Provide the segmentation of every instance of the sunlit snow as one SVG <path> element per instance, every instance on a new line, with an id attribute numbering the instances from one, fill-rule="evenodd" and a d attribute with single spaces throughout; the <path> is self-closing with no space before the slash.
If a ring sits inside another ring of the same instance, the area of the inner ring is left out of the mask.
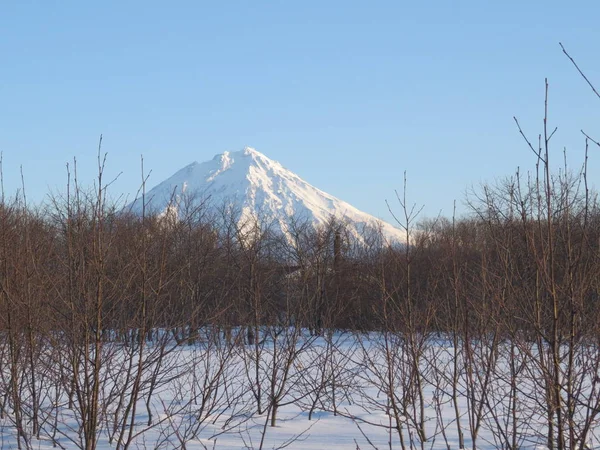
<path id="1" fill-rule="evenodd" d="M 359 210 L 348 203 L 334 197 L 309 184 L 277 162 L 270 159 L 253 148 L 247 147 L 240 151 L 234 152 L 225 152 L 204 163 L 195 162 L 185 167 L 149 191 L 146 198 L 146 210 L 161 214 L 174 207 L 181 209 L 186 201 L 193 198 L 198 202 L 207 200 L 213 209 L 233 204 L 239 211 L 242 218 L 258 218 L 262 221 L 267 221 L 279 231 L 285 234 L 292 220 L 309 222 L 315 225 L 325 224 L 333 217 L 346 223 L 353 234 L 359 236 L 365 227 L 380 228 L 384 237 L 391 242 L 404 242 L 403 233 L 395 227 Z M 132 212 L 141 213 L 141 200 L 137 199 L 132 206 Z"/>

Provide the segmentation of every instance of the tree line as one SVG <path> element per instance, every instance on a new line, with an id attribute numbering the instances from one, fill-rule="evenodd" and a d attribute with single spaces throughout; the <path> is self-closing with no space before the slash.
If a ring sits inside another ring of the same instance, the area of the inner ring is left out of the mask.
<path id="1" fill-rule="evenodd" d="M 0 216 L 0 418 L 9 418 L 17 433 L 19 446 L 27 448 L 33 437 L 51 434 L 55 444 L 68 437 L 77 447 L 94 450 L 102 432 L 119 448 L 129 448 L 139 435 L 141 414 L 150 428 L 158 420 L 151 400 L 170 377 L 183 362 L 174 357 L 180 347 L 195 347 L 199 353 L 193 364 L 204 366 L 203 379 L 189 401 L 201 406 L 195 423 L 177 426 L 175 437 L 195 436 L 210 413 L 223 406 L 217 400 L 233 368 L 227 363 L 243 348 L 245 386 L 254 399 L 252 409 L 275 425 L 279 406 L 297 402 L 312 413 L 319 409 L 340 413 L 337 404 L 349 391 L 362 389 L 356 379 L 376 384 L 385 395 L 372 400 L 371 408 L 384 410 L 403 448 L 424 448 L 432 438 L 427 411 L 433 403 L 454 410 L 451 424 L 440 418 L 433 435 L 448 442 L 446 432 L 453 428 L 462 449 L 468 441 L 475 447 L 482 429 L 488 427 L 504 448 L 519 449 L 527 434 L 522 431 L 535 417 L 537 432 L 549 449 L 584 448 L 595 428 L 600 410 L 600 357 L 594 349 L 600 341 L 600 211 L 595 191 L 588 186 L 587 143 L 583 165 L 573 172 L 565 162 L 555 173 L 551 169 L 547 123 L 537 147 L 525 140 L 535 156 L 534 168 L 478 190 L 470 199 L 470 216 L 421 220 L 402 194 L 392 211 L 406 237 L 403 244 L 387 242 L 375 225 L 357 236 L 340 218 L 318 228 L 300 218 L 290 218 L 287 236 L 275 232 L 263 216 L 241 222 L 234 206 L 191 197 L 179 202 L 177 214 L 133 213 L 109 201 L 109 183 L 104 182 L 104 160 L 99 156 L 95 188 L 87 189 L 68 171 L 66 192 L 35 208 L 29 207 L 24 189 L 12 196 L 1 194 Z M 335 337 L 342 333 L 352 334 L 361 353 L 362 375 L 350 377 L 343 367 L 356 366 L 356 360 L 338 352 Z M 299 357 L 310 353 L 315 341 L 326 342 L 310 377 L 294 369 Z M 72 412 L 79 430 L 75 439 L 58 424 L 60 403 Z M 232 408 L 239 393 L 229 384 L 227 407 Z M 306 388 L 302 395 L 290 389 L 291 378 Z M 147 204 L 144 179 L 141 191 L 141 205 Z M 522 398 L 525 394 L 537 408 L 533 412 Z M 448 347 L 435 345 L 436 339 L 449 343 Z M 428 388 L 438 393 L 427 401 Z M 503 372 L 501 389 L 496 374 Z"/>

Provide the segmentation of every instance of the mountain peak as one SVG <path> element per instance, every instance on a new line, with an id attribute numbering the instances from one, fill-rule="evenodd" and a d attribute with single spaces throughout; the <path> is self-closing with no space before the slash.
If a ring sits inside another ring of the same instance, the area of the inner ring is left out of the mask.
<path id="1" fill-rule="evenodd" d="M 213 161 L 217 161 L 227 166 L 231 165 L 235 160 L 249 159 L 253 161 L 258 161 L 263 162 L 269 164 L 279 164 L 272 160 L 262 153 L 256 150 L 255 148 L 246 146 L 242 150 L 232 152 L 228 151 L 218 154 L 213 157 Z"/>
<path id="2" fill-rule="evenodd" d="M 230 156 L 235 159 L 236 158 L 245 158 L 249 159 L 254 162 L 259 163 L 270 165 L 279 165 L 279 164 L 254 148 L 246 146 L 241 150 L 237 152 L 230 153 Z"/>
<path id="3" fill-rule="evenodd" d="M 246 146 L 247 147 L 244 147 L 242 151 L 243 155 L 248 156 L 260 156 L 265 157 L 262 153 L 258 152 L 255 148 Z"/>
<path id="4" fill-rule="evenodd" d="M 228 151 L 224 151 L 223 153 L 218 154 L 213 157 L 213 159 L 218 159 L 237 156 L 239 157 L 252 156 L 256 156 L 269 159 L 265 155 L 258 151 L 253 147 L 245 146 L 241 150 L 232 152 Z"/>
<path id="5" fill-rule="evenodd" d="M 234 204 L 240 212 L 240 220 L 253 218 L 268 222 L 265 226 L 270 226 L 286 235 L 293 221 L 310 221 L 314 226 L 326 224 L 334 217 L 347 223 L 358 237 L 364 227 L 380 228 L 387 240 L 398 242 L 403 240 L 399 230 L 314 187 L 277 162 L 272 160 L 252 147 L 245 147 L 241 150 L 232 152 L 227 151 L 216 155 L 209 161 L 202 163 L 193 163 L 185 167 L 149 191 L 146 197 L 146 210 L 161 214 L 167 210 L 178 210 L 180 205 L 188 204 L 188 196 L 209 199 L 212 206 L 218 210 L 224 206 Z M 141 211 L 141 202 L 138 198 L 131 206 L 133 213 Z"/>

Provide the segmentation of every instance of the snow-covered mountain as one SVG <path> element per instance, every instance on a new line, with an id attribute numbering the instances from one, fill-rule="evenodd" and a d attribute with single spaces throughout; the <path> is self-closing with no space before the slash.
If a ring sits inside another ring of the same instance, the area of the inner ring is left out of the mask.
<path id="1" fill-rule="evenodd" d="M 211 208 L 233 207 L 238 211 L 240 219 L 257 218 L 262 221 L 268 221 L 269 225 L 286 234 L 293 219 L 299 222 L 308 221 L 314 225 L 325 224 L 333 217 L 345 222 L 352 233 L 358 236 L 365 227 L 380 227 L 386 240 L 396 243 L 405 241 L 400 230 L 314 187 L 286 168 L 252 148 L 247 147 L 240 151 L 223 153 L 215 156 L 212 160 L 202 163 L 195 162 L 185 167 L 166 180 L 151 189 L 146 195 L 146 211 L 162 214 L 181 214 L 191 201 L 198 203 L 207 201 Z M 140 214 L 142 210 L 141 198 L 130 204 L 132 212 Z"/>

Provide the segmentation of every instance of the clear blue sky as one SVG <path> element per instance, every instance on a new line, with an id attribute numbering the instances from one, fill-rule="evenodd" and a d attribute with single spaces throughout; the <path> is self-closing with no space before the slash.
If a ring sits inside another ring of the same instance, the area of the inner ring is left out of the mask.
<path id="1" fill-rule="evenodd" d="M 517 166 L 530 168 L 534 161 L 518 134 L 511 116 L 517 115 L 533 139 L 542 128 L 544 76 L 550 78 L 551 123 L 560 126 L 555 142 L 556 160 L 565 145 L 575 166 L 584 151 L 581 127 L 600 140 L 600 103 L 561 52 L 558 42 L 562 41 L 588 75 L 600 86 L 600 2 L 532 1 L 309 1 L 105 1 L 101 2 L 8 0 L 0 2 L 0 149 L 4 156 L 5 189 L 11 193 L 20 186 L 19 166 L 23 165 L 29 199 L 41 202 L 50 190 L 58 192 L 66 185 L 65 164 L 76 156 L 81 180 L 92 182 L 98 137 L 103 133 L 109 176 L 122 172 L 111 193 L 134 196 L 140 181 L 139 158 L 143 153 L 152 186 L 194 160 L 203 161 L 220 152 L 253 146 L 318 187 L 384 219 L 390 219 L 385 204 L 402 185 L 402 172 L 408 171 L 410 200 L 425 205 L 426 216 L 451 215 L 454 199 L 462 212 L 465 189 L 513 173 Z M 594 149 L 590 163 L 591 182 L 600 178 L 600 149 Z"/>

